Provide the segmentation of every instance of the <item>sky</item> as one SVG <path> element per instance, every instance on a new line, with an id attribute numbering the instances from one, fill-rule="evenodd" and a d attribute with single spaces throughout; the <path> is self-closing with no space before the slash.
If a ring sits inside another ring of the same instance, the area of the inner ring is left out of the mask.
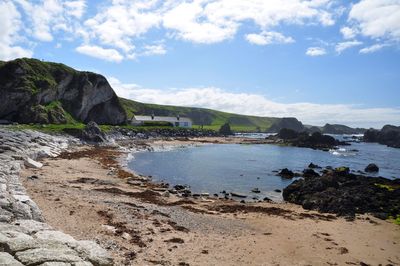
<path id="1" fill-rule="evenodd" d="M 105 75 L 119 96 L 149 103 L 202 107 L 249 115 L 284 117 L 296 117 L 305 124 L 320 125 L 327 123 L 339 123 L 354 126 L 379 128 L 386 124 L 400 125 L 400 0 L 361 0 L 355 1 L 321 0 L 108 0 L 97 1 L 76 0 L 0 0 L 0 60 L 11 60 L 22 56 L 63 63 L 83 71 L 92 71 Z"/>

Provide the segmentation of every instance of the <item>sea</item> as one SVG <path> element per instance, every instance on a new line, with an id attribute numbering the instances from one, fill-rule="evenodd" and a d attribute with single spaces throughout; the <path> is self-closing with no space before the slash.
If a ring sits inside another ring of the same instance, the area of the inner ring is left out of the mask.
<path id="1" fill-rule="evenodd" d="M 352 142 L 350 146 L 341 146 L 335 150 L 325 151 L 294 147 L 281 146 L 270 144 L 216 144 L 182 147 L 178 147 L 171 149 L 134 153 L 128 162 L 128 167 L 135 172 L 142 175 L 149 176 L 156 182 L 166 182 L 172 186 L 177 184 L 190 186 L 192 193 L 221 194 L 222 191 L 246 195 L 248 199 L 257 200 L 266 197 L 276 201 L 282 201 L 282 190 L 296 179 L 287 179 L 277 176 L 277 171 L 287 168 L 295 172 L 302 172 L 311 162 L 324 168 L 328 166 L 335 167 L 345 166 L 350 168 L 352 172 L 363 171 L 368 164 L 375 163 L 380 167 L 379 173 L 367 175 L 374 176 L 381 176 L 391 179 L 400 178 L 400 150 L 375 143 Z M 259 138 L 264 138 L 265 135 L 251 134 L 253 135 L 240 135 L 240 137 Z M 352 140 L 351 136 L 333 135 L 338 139 Z M 251 191 L 256 188 L 260 189 L 260 194 Z"/>

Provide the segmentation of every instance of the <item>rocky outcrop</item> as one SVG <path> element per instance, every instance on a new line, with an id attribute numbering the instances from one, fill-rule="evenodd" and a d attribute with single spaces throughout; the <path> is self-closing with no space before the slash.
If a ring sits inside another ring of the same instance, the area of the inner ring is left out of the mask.
<path id="1" fill-rule="evenodd" d="M 322 127 L 321 132 L 321 133 L 326 134 L 363 134 L 366 130 L 367 129 L 361 128 L 352 128 L 344 125 L 336 124 L 324 124 L 326 125 Z"/>
<path id="2" fill-rule="evenodd" d="M 276 133 L 280 131 L 280 130 L 284 128 L 293 130 L 297 132 L 301 132 L 305 130 L 305 128 L 301 122 L 295 118 L 282 118 L 278 120 L 269 128 L 267 132 L 272 133 Z"/>
<path id="3" fill-rule="evenodd" d="M 43 62 L 39 60 L 22 58 L 0 64 L 0 119 L 22 123 L 66 123 L 74 121 L 86 122 L 93 121 L 99 124 L 123 124 L 126 120 L 126 114 L 120 103 L 118 98 L 106 79 L 102 76 L 94 73 L 77 71 L 64 65 L 55 63 Z"/>
<path id="4" fill-rule="evenodd" d="M 345 142 L 341 142 L 330 136 L 326 135 L 316 132 L 310 135 L 309 133 L 305 132 L 300 133 L 293 130 L 284 128 L 280 130 L 280 132 L 276 135 L 267 137 L 269 141 L 270 140 L 280 144 L 284 144 L 292 146 L 310 148 L 314 149 L 327 150 L 335 148 L 340 145 L 349 145 Z"/>
<path id="5" fill-rule="evenodd" d="M 366 142 L 376 142 L 385 145 L 390 146 L 388 147 L 400 148 L 400 126 L 398 127 L 391 125 L 385 125 L 380 131 L 373 129 L 367 130 L 364 134 L 363 140 Z"/>
<path id="6" fill-rule="evenodd" d="M 400 180 L 391 180 L 381 177 L 370 177 L 351 174 L 348 168 L 343 167 L 332 170 L 327 170 L 323 176 L 315 176 L 294 181 L 294 182 L 283 190 L 283 199 L 289 202 L 302 205 L 306 209 L 317 210 L 323 212 L 334 213 L 340 215 L 353 217 L 357 213 L 363 214 L 370 213 L 377 217 L 385 219 L 390 216 L 395 217 L 400 214 Z"/>
<path id="7" fill-rule="evenodd" d="M 41 212 L 38 207 L 27 194 L 20 180 L 19 173 L 25 162 L 30 160 L 29 167 L 36 167 L 34 162 L 41 157 L 56 156 L 68 146 L 68 142 L 73 142 L 77 140 L 51 136 L 37 132 L 29 131 L 10 131 L 0 128 L 0 265 L 113 265 L 113 260 L 106 251 L 93 241 L 79 241 L 68 235 L 56 230 L 44 222 Z"/>

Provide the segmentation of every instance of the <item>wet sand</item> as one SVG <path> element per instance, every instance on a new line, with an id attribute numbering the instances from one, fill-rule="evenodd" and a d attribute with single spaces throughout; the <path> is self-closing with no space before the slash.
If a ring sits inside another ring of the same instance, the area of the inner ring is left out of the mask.
<path id="1" fill-rule="evenodd" d="M 195 199 L 183 199 L 171 194 L 167 196 L 162 187 L 152 183 L 144 177 L 136 176 L 120 167 L 119 158 L 127 155 L 113 148 L 80 147 L 78 151 L 63 154 L 57 158 L 43 160 L 44 167 L 40 169 L 25 169 L 22 174 L 22 180 L 29 195 L 39 206 L 47 222 L 54 227 L 71 235 L 78 239 L 94 239 L 111 252 L 115 258 L 117 265 L 366 265 L 400 265 L 400 227 L 388 221 L 383 221 L 367 215 L 357 216 L 355 221 L 350 222 L 332 215 L 303 210 L 300 206 L 283 203 L 241 203 L 213 198 Z M 208 143 L 216 140 L 187 140 L 157 141 L 151 145 L 174 145 Z M 236 140 L 224 140 L 218 139 L 219 143 L 239 142 Z M 145 141 L 134 146 L 148 147 Z M 39 178 L 27 178 L 33 175 Z"/>

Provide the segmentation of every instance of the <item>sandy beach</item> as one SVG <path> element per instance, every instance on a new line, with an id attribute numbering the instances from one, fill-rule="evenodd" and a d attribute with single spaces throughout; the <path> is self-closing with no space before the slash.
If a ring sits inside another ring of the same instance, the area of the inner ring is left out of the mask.
<path id="1" fill-rule="evenodd" d="M 308 211 L 294 204 L 265 202 L 243 204 L 236 202 L 214 198 L 186 199 L 167 193 L 162 186 L 152 183 L 144 177 L 134 175 L 122 167 L 120 161 L 128 155 L 115 148 L 96 148 L 89 146 L 83 146 L 70 153 L 64 153 L 56 158 L 47 158 L 41 162 L 45 165 L 40 169 L 24 169 L 21 175 L 24 187 L 43 213 L 45 221 L 55 228 L 71 235 L 77 239 L 89 239 L 94 240 L 111 252 L 117 265 L 400 265 L 400 227 L 388 221 L 383 221 L 368 215 L 358 216 L 353 222 L 331 215 Z M 201 143 L 238 143 L 238 139 L 221 139 L 187 139 L 157 141 L 151 145 L 201 145 Z M 146 148 L 148 143 L 144 141 L 135 144 L 123 143 L 124 147 L 134 146 Z"/>

